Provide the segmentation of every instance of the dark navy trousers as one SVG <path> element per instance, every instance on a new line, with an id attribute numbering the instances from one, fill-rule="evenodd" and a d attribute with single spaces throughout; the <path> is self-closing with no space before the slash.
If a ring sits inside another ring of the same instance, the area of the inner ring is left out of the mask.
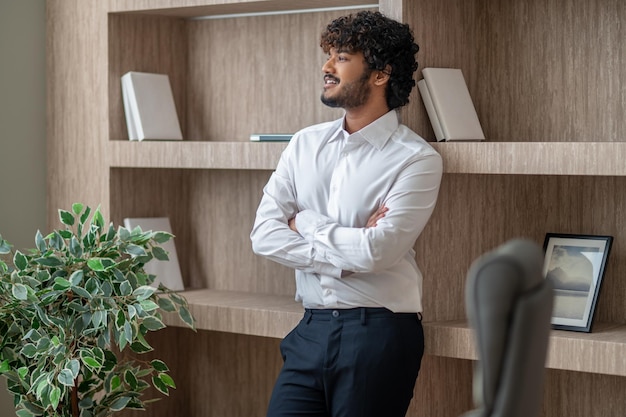
<path id="1" fill-rule="evenodd" d="M 404 417 L 412 397 L 424 350 L 424 337 L 420 317 L 415 313 L 395 313 L 383 308 L 356 308 L 331 310 L 306 310 L 303 319 L 282 341 L 280 347 L 284 363 L 276 382 L 268 409 L 267 417 Z"/>

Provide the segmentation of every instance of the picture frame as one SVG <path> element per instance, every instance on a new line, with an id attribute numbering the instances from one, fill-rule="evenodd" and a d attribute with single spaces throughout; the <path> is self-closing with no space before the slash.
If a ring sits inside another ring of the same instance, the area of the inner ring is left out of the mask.
<path id="1" fill-rule="evenodd" d="M 545 278 L 551 280 L 555 289 L 554 305 L 551 322 L 554 329 L 585 332 L 591 332 L 593 317 L 613 240 L 612 236 L 547 233 L 544 242 L 545 257 L 543 271 Z"/>

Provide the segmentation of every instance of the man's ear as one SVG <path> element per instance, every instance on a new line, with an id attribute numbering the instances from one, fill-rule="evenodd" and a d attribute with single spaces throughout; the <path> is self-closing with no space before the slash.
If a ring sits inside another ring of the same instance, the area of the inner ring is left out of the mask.
<path id="1" fill-rule="evenodd" d="M 376 85 L 383 85 L 388 82 L 392 69 L 390 65 L 386 65 L 386 67 L 382 70 L 376 72 L 376 76 L 374 81 Z"/>

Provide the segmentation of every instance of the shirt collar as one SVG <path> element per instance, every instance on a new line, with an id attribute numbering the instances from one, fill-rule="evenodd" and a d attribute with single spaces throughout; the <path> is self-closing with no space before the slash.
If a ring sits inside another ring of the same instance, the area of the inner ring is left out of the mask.
<path id="1" fill-rule="evenodd" d="M 390 111 L 355 133 L 352 135 L 358 135 L 368 142 L 377 149 L 382 149 L 391 136 L 397 129 L 399 125 L 398 115 L 396 110 L 390 110 Z M 339 120 L 341 122 L 337 127 L 337 131 L 332 136 L 331 141 L 335 140 L 342 137 L 348 136 L 347 132 L 343 129 L 345 117 Z"/>
<path id="2" fill-rule="evenodd" d="M 343 129 L 345 116 L 342 118 L 334 121 L 334 130 L 331 129 L 331 133 L 332 132 L 328 141 L 329 143 L 338 140 L 343 139 L 348 136 L 347 132 Z"/>

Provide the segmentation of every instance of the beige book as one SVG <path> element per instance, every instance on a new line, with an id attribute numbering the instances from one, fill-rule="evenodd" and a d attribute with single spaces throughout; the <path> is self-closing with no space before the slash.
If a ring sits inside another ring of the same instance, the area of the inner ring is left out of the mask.
<path id="1" fill-rule="evenodd" d="M 417 83 L 438 141 L 476 141 L 485 139 L 483 131 L 461 70 L 450 68 L 425 68 L 422 72 L 424 79 Z"/>
<path id="2" fill-rule="evenodd" d="M 183 140 L 182 134 L 168 75 L 142 72 L 128 72 L 121 77 L 123 101 L 130 140 Z"/>
<path id="3" fill-rule="evenodd" d="M 184 290 L 184 286 L 174 240 L 173 238 L 160 245 L 168 254 L 169 261 L 153 259 L 144 265 L 144 270 L 149 274 L 153 274 L 157 277 L 151 286 L 157 287 L 161 283 L 170 290 L 176 291 L 180 291 Z M 143 232 L 152 231 L 159 231 L 172 233 L 171 225 L 168 217 L 151 217 L 147 218 L 124 218 L 124 227 L 130 231 L 139 226 Z"/>

